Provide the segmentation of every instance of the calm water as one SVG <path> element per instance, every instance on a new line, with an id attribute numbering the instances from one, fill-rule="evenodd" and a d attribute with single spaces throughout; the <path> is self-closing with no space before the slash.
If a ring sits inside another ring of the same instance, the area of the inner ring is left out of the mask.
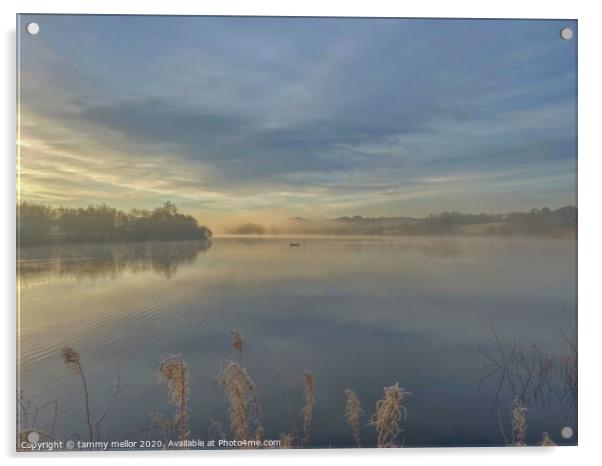
<path id="1" fill-rule="evenodd" d="M 399 439 L 410 445 L 504 444 L 496 416 L 497 409 L 509 435 L 508 412 L 512 393 L 503 386 L 496 404 L 494 395 L 498 387 L 495 374 L 479 386 L 479 382 L 488 372 L 488 361 L 481 353 L 496 354 L 492 327 L 503 345 L 528 346 L 535 341 L 550 354 L 561 354 L 565 343 L 560 334 L 573 323 L 576 310 L 576 247 L 574 240 L 455 238 L 321 238 L 301 239 L 299 247 L 290 247 L 288 238 L 216 238 L 209 248 L 199 243 L 170 243 L 56 247 L 23 250 L 21 266 L 20 321 L 21 388 L 26 398 L 39 405 L 58 400 L 57 436 L 79 433 L 86 439 L 79 379 L 65 367 L 58 354 L 65 344 L 80 352 L 91 387 L 92 410 L 99 414 L 111 396 L 115 369 L 120 368 L 122 382 L 119 396 L 104 426 L 104 436 L 111 441 L 147 424 L 149 413 L 157 411 L 171 417 L 172 409 L 167 403 L 166 388 L 156 376 L 161 355 L 181 352 L 191 372 L 191 429 L 194 437 L 208 439 L 211 419 L 227 425 L 224 393 L 215 381 L 221 361 L 234 357 L 228 330 L 239 329 L 244 338 L 244 364 L 255 381 L 262 404 L 266 438 L 275 438 L 290 429 L 279 369 L 285 365 L 296 414 L 303 405 L 303 371 L 310 369 L 314 374 L 316 403 L 310 443 L 314 446 L 343 446 L 355 444 L 343 416 L 345 387 L 355 389 L 365 411 L 361 433 L 366 445 L 375 444 L 374 427 L 365 426 L 384 387 L 397 382 L 412 393 L 405 404 L 409 413 Z M 560 429 L 567 424 L 576 430 L 575 413 L 568 402 L 529 400 L 529 442 L 538 442 L 542 431 L 548 431 L 556 442 L 561 444 Z M 46 407 L 39 414 L 38 426 L 48 426 L 52 417 Z"/>

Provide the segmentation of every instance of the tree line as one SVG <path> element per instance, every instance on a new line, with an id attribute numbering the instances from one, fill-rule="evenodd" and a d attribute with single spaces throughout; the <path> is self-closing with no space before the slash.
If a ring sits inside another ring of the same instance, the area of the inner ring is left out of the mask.
<path id="1" fill-rule="evenodd" d="M 77 208 L 69 207 L 53 207 L 45 204 L 23 201 L 17 205 L 17 238 L 19 246 L 27 246 L 62 243 L 81 243 L 127 241 L 180 240 L 209 240 L 213 233 L 206 226 L 200 226 L 194 217 L 180 213 L 174 203 L 168 202 L 154 209 L 132 209 L 126 212 L 103 204 Z"/>
<path id="2" fill-rule="evenodd" d="M 318 234 L 341 235 L 407 235 L 418 236 L 441 235 L 476 235 L 511 236 L 575 237 L 577 232 L 577 219 L 578 211 L 576 206 L 567 206 L 554 210 L 546 207 L 525 212 L 515 212 L 500 214 L 482 213 L 476 214 L 453 211 L 430 215 L 424 218 L 404 217 L 365 217 L 360 215 L 340 217 L 326 220 L 315 220 L 298 217 L 291 218 L 285 223 L 268 227 L 253 223 L 246 223 L 230 229 L 229 233 L 244 235 L 273 234 Z"/>
<path id="3" fill-rule="evenodd" d="M 335 221 L 346 226 L 350 230 L 361 231 L 365 234 L 399 234 L 422 235 L 455 234 L 476 234 L 510 236 L 519 235 L 547 236 L 556 237 L 571 236 L 577 233 L 577 206 L 566 206 L 555 210 L 545 207 L 541 209 L 533 209 L 527 212 L 515 212 L 504 214 L 489 214 L 485 213 L 475 214 L 455 212 L 445 212 L 431 215 L 425 218 L 393 217 L 368 218 L 359 216 L 337 218 Z"/>

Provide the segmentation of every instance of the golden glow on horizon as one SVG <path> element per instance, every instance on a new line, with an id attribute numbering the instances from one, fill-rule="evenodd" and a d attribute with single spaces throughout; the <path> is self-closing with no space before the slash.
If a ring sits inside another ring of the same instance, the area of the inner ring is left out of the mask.
<path id="1" fill-rule="evenodd" d="M 470 173 L 460 176 L 437 176 L 418 178 L 410 185 L 391 188 L 354 189 L 363 187 L 361 176 L 353 171 L 343 175 L 346 187 L 340 191 L 336 175 L 332 184 L 305 185 L 298 180 L 292 185 L 277 184 L 266 186 L 237 186 L 219 181 L 220 174 L 212 167 L 199 161 L 191 162 L 167 151 L 141 152 L 141 148 L 122 134 L 105 129 L 96 129 L 92 135 L 38 115 L 31 109 L 20 105 L 21 123 L 19 144 L 20 160 L 19 187 L 21 199 L 61 206 L 80 206 L 103 203 L 123 209 L 155 207 L 168 200 L 177 203 L 182 211 L 193 215 L 203 224 L 220 233 L 240 223 L 255 222 L 269 226 L 280 225 L 290 217 L 329 218 L 346 215 L 399 215 L 422 216 L 448 208 L 438 200 L 464 195 L 481 186 L 493 187 L 502 176 L 521 175 L 515 171 L 483 173 Z M 549 183 L 563 177 L 542 173 L 539 178 Z M 523 179 L 519 177 L 510 183 L 515 186 L 533 182 L 533 178 Z M 390 204 L 398 206 L 391 212 Z"/>

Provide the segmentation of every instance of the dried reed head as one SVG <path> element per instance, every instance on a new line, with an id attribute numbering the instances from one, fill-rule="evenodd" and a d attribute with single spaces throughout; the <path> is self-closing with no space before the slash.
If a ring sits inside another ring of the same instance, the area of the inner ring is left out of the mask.
<path id="1" fill-rule="evenodd" d="M 161 359 L 160 368 L 160 375 L 165 382 L 166 380 L 168 387 L 168 402 L 176 407 L 176 413 L 174 419 L 179 440 L 185 440 L 189 437 L 188 424 L 189 415 L 188 412 L 188 401 L 190 393 L 189 376 L 188 365 L 181 359 L 180 355 L 167 355 Z"/>
<path id="2" fill-rule="evenodd" d="M 80 360 L 80 355 L 72 348 L 67 346 L 62 349 L 61 353 L 61 357 L 63 358 L 65 364 L 72 370 L 78 374 L 82 375 L 82 366 Z"/>
<path id="3" fill-rule="evenodd" d="M 400 433 L 399 420 L 407 418 L 407 413 L 406 409 L 401 403 L 406 396 L 411 393 L 407 392 L 397 384 L 384 388 L 384 398 L 376 402 L 376 411 L 371 418 L 368 425 L 374 425 L 378 433 L 378 448 L 392 447 L 397 446 L 393 443 L 396 436 Z"/>
<path id="4" fill-rule="evenodd" d="M 255 385 L 245 369 L 235 362 L 225 362 L 219 375 L 217 380 L 225 389 L 229 405 L 228 414 L 232 431 L 237 440 L 247 440 L 251 438 L 249 427 L 251 423 L 254 427 L 254 438 L 262 435 L 263 430 L 260 422 L 261 410 L 256 391 Z"/>
<path id="5" fill-rule="evenodd" d="M 523 405 L 521 400 L 518 398 L 512 402 L 511 416 L 512 434 L 512 446 L 526 446 L 527 419 L 526 414 L 527 408 Z"/>
<path id="6" fill-rule="evenodd" d="M 311 424 L 315 402 L 314 393 L 314 385 L 313 376 L 311 371 L 306 371 L 304 376 L 305 380 L 305 391 L 304 389 L 305 405 L 301 412 L 303 420 L 304 440 L 304 444 L 307 445 L 309 438 L 309 428 Z"/>
<path id="7" fill-rule="evenodd" d="M 239 357 L 242 361 L 243 341 L 242 336 L 238 330 L 231 330 L 230 332 L 232 336 L 232 345 L 235 351 L 239 354 Z"/>
<path id="8" fill-rule="evenodd" d="M 90 440 L 94 440 L 94 428 L 91 421 L 90 402 L 86 378 L 84 372 L 83 367 L 81 363 L 80 356 L 74 349 L 66 345 L 61 352 L 61 356 L 69 369 L 70 369 L 80 376 L 84 394 L 86 423 L 88 427 Z"/>
<path id="9" fill-rule="evenodd" d="M 547 432 L 544 432 L 542 433 L 541 444 L 539 445 L 544 446 L 556 446 L 556 444 L 551 438 Z"/>
<path id="10" fill-rule="evenodd" d="M 359 431 L 360 416 L 361 417 L 364 411 L 361 408 L 359 399 L 354 391 L 350 388 L 346 388 L 344 392 L 346 400 L 345 407 L 345 417 L 348 423 L 352 429 L 353 435 L 358 447 L 362 446 L 361 445 L 361 441 Z"/>

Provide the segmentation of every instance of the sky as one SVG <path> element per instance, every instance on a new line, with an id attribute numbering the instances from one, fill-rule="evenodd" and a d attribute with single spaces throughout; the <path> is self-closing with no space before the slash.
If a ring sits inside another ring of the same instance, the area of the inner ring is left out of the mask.
<path id="1" fill-rule="evenodd" d="M 397 19 L 21 15 L 18 22 L 19 98 L 19 183 L 21 199 L 70 206 L 105 203 L 122 209 L 155 207 L 169 200 L 210 226 L 246 221 L 273 221 L 290 217 L 329 218 L 346 215 L 383 216 L 423 216 L 444 211 L 501 213 L 576 204 L 576 40 L 562 40 L 558 31 L 567 26 L 577 31 L 576 21 L 440 20 Z M 39 35 L 27 35 L 24 27 L 33 20 L 40 24 Z"/>

